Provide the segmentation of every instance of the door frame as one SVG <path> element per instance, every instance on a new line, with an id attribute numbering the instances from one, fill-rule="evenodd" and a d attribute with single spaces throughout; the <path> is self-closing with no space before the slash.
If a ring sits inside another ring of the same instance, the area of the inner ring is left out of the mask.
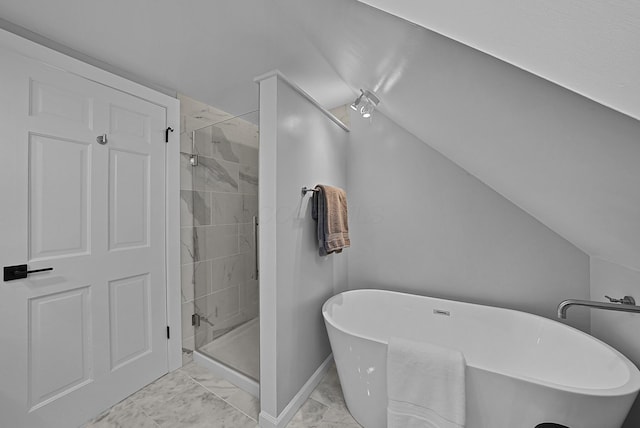
<path id="1" fill-rule="evenodd" d="M 180 104 L 178 99 L 129 80 L 34 42 L 4 29 L 0 28 L 0 45 L 22 55 L 84 78 L 134 96 L 162 107 L 166 109 L 166 126 L 175 130 L 169 133 L 166 145 L 165 184 L 165 221 L 166 305 L 167 325 L 170 329 L 170 337 L 167 342 L 167 368 L 169 372 L 182 367 L 181 291 L 180 278 L 180 159 L 179 155 L 180 143 Z"/>

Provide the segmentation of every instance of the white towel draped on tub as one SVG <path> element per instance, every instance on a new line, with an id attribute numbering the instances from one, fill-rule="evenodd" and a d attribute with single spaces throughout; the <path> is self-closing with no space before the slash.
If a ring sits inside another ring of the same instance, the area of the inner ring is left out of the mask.
<path id="1" fill-rule="evenodd" d="M 466 363 L 461 352 L 426 343 L 414 342 L 398 338 L 391 338 L 388 345 L 387 366 L 387 393 L 388 397 L 387 420 L 388 428 L 460 428 L 465 426 L 465 371 Z"/>

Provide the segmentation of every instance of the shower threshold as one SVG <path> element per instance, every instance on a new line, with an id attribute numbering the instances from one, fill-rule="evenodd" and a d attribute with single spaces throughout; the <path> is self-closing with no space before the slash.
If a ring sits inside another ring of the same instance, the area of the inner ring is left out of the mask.
<path id="1" fill-rule="evenodd" d="M 246 391 L 255 397 L 259 396 L 259 348 L 259 319 L 255 318 L 217 338 L 210 343 L 194 351 L 194 361 L 212 372 Z"/>

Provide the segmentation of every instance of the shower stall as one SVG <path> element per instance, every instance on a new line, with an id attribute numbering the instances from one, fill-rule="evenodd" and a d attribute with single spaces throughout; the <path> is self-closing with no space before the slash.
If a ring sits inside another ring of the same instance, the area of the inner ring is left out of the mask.
<path id="1" fill-rule="evenodd" d="M 183 323 L 191 327 L 193 349 L 195 362 L 205 366 L 254 395 L 258 395 L 259 373 L 259 339 L 257 234 L 258 220 L 258 115 L 256 111 L 191 130 L 185 136 L 182 146 L 182 175 L 181 180 L 182 218 L 182 258 Z"/>

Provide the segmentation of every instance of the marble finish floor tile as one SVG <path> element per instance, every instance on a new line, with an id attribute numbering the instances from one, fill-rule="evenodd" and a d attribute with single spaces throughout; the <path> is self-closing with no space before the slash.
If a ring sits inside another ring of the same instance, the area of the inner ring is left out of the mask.
<path id="1" fill-rule="evenodd" d="M 361 427 L 350 414 L 345 403 L 335 364 L 333 364 L 305 403 L 287 426 L 287 428 L 356 428 Z"/>
<path id="2" fill-rule="evenodd" d="M 327 406 L 347 408 L 344 401 L 343 394 L 335 365 L 332 365 L 321 381 L 312 393 L 310 397 L 315 400 Z"/>
<path id="3" fill-rule="evenodd" d="M 197 383 L 233 407 L 253 420 L 257 422 L 260 409 L 259 400 L 236 386 L 212 373 L 208 370 L 194 363 L 192 363 L 180 369 L 190 376 Z"/>
<path id="4" fill-rule="evenodd" d="M 260 404 L 258 399 L 245 391 L 240 389 L 229 396 L 226 401 L 233 406 L 238 409 L 251 418 L 257 421 L 260 410 Z"/>
<path id="5" fill-rule="evenodd" d="M 150 418 L 129 398 L 115 405 L 110 409 L 106 411 L 84 426 L 84 428 L 127 428 L 131 427 L 148 428 L 158 428 L 159 426 Z"/>
<path id="6" fill-rule="evenodd" d="M 177 370 L 162 377 L 129 397 L 138 407 L 148 414 L 152 413 L 162 406 L 164 402 L 182 393 L 191 387 L 195 383 L 189 377 L 179 370 Z"/>
<path id="7" fill-rule="evenodd" d="M 327 411 L 324 413 L 323 418 L 319 426 L 319 427 L 324 428 L 358 428 L 362 427 L 358 424 L 345 407 L 344 408 L 334 407 L 329 407 Z"/>
<path id="8" fill-rule="evenodd" d="M 287 426 L 287 428 L 362 428 L 350 414 L 345 406 L 338 403 L 328 406 L 321 403 L 310 397 L 296 414 Z"/>
<path id="9" fill-rule="evenodd" d="M 259 401 L 244 391 L 193 362 L 189 362 L 182 368 L 166 375 L 111 408 L 87 424 L 84 428 L 201 428 L 256 428 L 259 411 Z M 309 398 L 288 424 L 287 428 L 361 428 L 348 411 L 344 402 L 336 370 L 333 366 L 327 373 Z"/>
<path id="10" fill-rule="evenodd" d="M 314 428 L 319 426 L 324 416 L 329 407 L 310 398 L 306 401 L 287 426 L 289 428 Z"/>
<path id="11" fill-rule="evenodd" d="M 193 386 L 165 402 L 149 416 L 160 426 L 165 427 L 178 427 L 241 428 L 254 428 L 257 423 L 200 385 L 194 383 Z"/>
<path id="12" fill-rule="evenodd" d="M 224 400 L 226 400 L 236 392 L 240 389 L 239 388 L 227 381 L 217 376 L 207 369 L 198 365 L 194 361 L 180 369 L 189 375 L 192 379 L 203 387 Z"/>

